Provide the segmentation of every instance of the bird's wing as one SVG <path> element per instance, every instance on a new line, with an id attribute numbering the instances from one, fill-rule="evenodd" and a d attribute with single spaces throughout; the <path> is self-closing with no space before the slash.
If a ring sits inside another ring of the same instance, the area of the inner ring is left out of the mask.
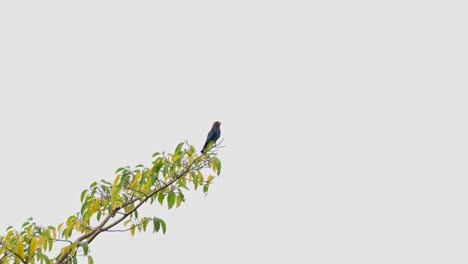
<path id="1" fill-rule="evenodd" d="M 214 139 L 215 135 L 216 134 L 214 130 L 212 128 L 208 134 L 206 141 L 207 142 Z"/>

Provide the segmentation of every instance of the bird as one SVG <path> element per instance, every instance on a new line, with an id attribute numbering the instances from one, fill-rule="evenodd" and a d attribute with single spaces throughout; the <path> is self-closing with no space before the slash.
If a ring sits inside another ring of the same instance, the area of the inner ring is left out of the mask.
<path id="1" fill-rule="evenodd" d="M 214 122 L 212 127 L 208 134 L 206 141 L 201 152 L 203 154 L 206 148 L 210 142 L 212 142 L 216 143 L 216 142 L 219 138 L 221 134 L 221 132 L 220 128 L 221 122 L 217 121 L 215 122 Z"/>

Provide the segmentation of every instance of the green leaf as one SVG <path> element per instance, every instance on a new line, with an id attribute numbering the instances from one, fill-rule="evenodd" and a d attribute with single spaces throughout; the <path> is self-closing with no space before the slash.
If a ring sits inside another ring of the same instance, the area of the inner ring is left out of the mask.
<path id="1" fill-rule="evenodd" d="M 221 161 L 217 158 L 214 159 L 215 165 L 217 170 L 216 171 L 218 176 L 220 175 L 221 169 Z"/>
<path id="2" fill-rule="evenodd" d="M 194 189 L 197 190 L 199 180 L 198 179 L 198 175 L 194 173 L 192 175 L 192 180 L 194 185 Z"/>
<path id="3" fill-rule="evenodd" d="M 115 171 L 115 175 L 116 174 L 126 169 L 123 167 L 121 167 L 119 168 Z"/>
<path id="4" fill-rule="evenodd" d="M 159 232 L 160 226 L 159 219 L 157 218 L 153 218 L 153 233 L 155 232 Z"/>
<path id="5" fill-rule="evenodd" d="M 163 167 L 162 173 L 165 177 L 168 173 L 169 169 L 169 164 L 167 161 L 166 163 Z"/>
<path id="6" fill-rule="evenodd" d="M 133 211 L 133 213 L 136 219 L 137 217 L 138 219 L 138 210 L 134 210 L 136 211 Z"/>
<path id="7" fill-rule="evenodd" d="M 205 184 L 207 185 L 204 185 L 203 190 L 204 193 L 207 193 L 208 192 L 209 184 Z"/>
<path id="8" fill-rule="evenodd" d="M 89 201 L 87 201 L 83 203 L 80 211 L 82 215 L 84 215 L 88 208 L 87 208 Z"/>
<path id="9" fill-rule="evenodd" d="M 156 232 L 160 232 L 158 231 L 162 228 L 163 233 L 165 234 L 166 232 L 166 223 L 160 218 L 155 217 L 153 218 L 154 230 Z"/>
<path id="10" fill-rule="evenodd" d="M 180 189 L 179 191 L 179 195 L 181 198 L 183 202 L 185 202 L 185 198 L 183 193 Z"/>
<path id="11" fill-rule="evenodd" d="M 176 148 L 175 151 L 174 155 L 175 154 L 179 154 L 183 145 L 184 145 L 183 141 L 182 143 L 179 143 Z"/>
<path id="12" fill-rule="evenodd" d="M 83 253 L 86 255 L 88 255 L 88 242 L 86 241 L 82 242 L 81 241 L 81 245 L 83 249 Z"/>
<path id="13" fill-rule="evenodd" d="M 163 220 L 158 218 L 158 219 L 160 223 L 164 234 L 166 233 L 166 224 Z"/>
<path id="14" fill-rule="evenodd" d="M 163 204 L 163 202 L 166 195 L 164 193 L 160 192 L 158 195 L 158 201 L 162 206 Z"/>
<path id="15" fill-rule="evenodd" d="M 147 180 L 148 175 L 145 169 L 141 174 L 142 174 L 142 177 L 140 179 L 139 184 L 143 185 Z"/>
<path id="16" fill-rule="evenodd" d="M 88 256 L 88 264 L 93 264 L 94 262 L 92 257 L 90 256 Z"/>
<path id="17" fill-rule="evenodd" d="M 50 260 L 46 255 L 42 255 L 42 257 L 46 264 L 50 264 Z"/>
<path id="18" fill-rule="evenodd" d="M 86 189 L 83 191 L 82 192 L 80 197 L 80 201 L 83 202 L 85 196 L 88 190 Z"/>
<path id="19" fill-rule="evenodd" d="M 157 152 L 153 153 L 152 157 L 154 158 L 155 157 L 159 155 L 160 153 L 161 152 Z"/>
<path id="20" fill-rule="evenodd" d="M 168 209 L 170 209 L 174 206 L 176 199 L 176 194 L 172 192 L 171 191 L 168 195 L 167 201 L 168 205 Z"/>
<path id="21" fill-rule="evenodd" d="M 75 215 L 71 215 L 67 220 L 67 222 L 66 220 L 67 224 L 72 223 L 70 222 L 75 222 L 76 220 L 76 216 Z"/>
<path id="22" fill-rule="evenodd" d="M 163 165 L 164 162 L 162 157 L 158 157 L 153 163 L 154 164 L 153 169 L 153 173 L 156 173 L 157 174 Z"/>

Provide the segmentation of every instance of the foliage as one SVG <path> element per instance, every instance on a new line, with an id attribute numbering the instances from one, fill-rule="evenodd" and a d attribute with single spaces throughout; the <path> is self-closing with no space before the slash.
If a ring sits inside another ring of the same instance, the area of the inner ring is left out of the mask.
<path id="1" fill-rule="evenodd" d="M 78 256 L 84 256 L 90 264 L 94 262 L 89 247 L 96 237 L 104 232 L 118 231 L 123 232 L 129 232 L 132 237 L 136 231 L 144 232 L 151 228 L 153 233 L 158 232 L 166 233 L 166 225 L 165 221 L 157 217 L 140 216 L 138 209 L 144 204 L 153 204 L 156 200 L 162 207 L 165 201 L 169 209 L 178 207 L 185 201 L 183 192 L 191 187 L 195 190 L 200 189 L 206 194 L 215 176 L 211 175 L 206 176 L 201 172 L 208 168 L 218 177 L 221 170 L 221 163 L 217 156 L 218 146 L 210 147 L 208 151 L 201 155 L 197 154 L 194 147 L 186 143 L 180 143 L 173 153 L 154 153 L 152 167 L 145 167 L 140 164 L 132 168 L 128 166 L 117 169 L 115 179 L 111 182 L 104 179 L 93 183 L 81 193 L 80 200 L 82 204 L 80 211 L 68 217 L 66 221 L 55 226 L 41 226 L 37 224 L 30 217 L 18 231 L 9 226 L 4 236 L 0 236 L 0 264 L 15 263 L 39 263 L 43 264 L 78 263 Z M 56 243 L 66 243 L 55 258 L 48 256 Z M 116 226 L 123 222 L 124 229 L 116 229 Z"/>

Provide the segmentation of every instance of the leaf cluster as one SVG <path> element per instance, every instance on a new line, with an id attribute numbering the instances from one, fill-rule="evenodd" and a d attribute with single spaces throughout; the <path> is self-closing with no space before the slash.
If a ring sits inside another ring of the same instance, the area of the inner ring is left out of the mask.
<path id="1" fill-rule="evenodd" d="M 165 204 L 169 209 L 178 208 L 185 200 L 184 191 L 201 189 L 204 193 L 208 193 L 209 187 L 214 181 L 215 177 L 220 175 L 221 169 L 221 163 L 217 156 L 217 146 L 210 147 L 206 153 L 199 156 L 194 147 L 186 142 L 181 142 L 172 153 L 158 152 L 154 153 L 151 167 L 146 167 L 141 164 L 133 167 L 127 166 L 116 169 L 114 181 L 101 180 L 93 183 L 86 189 L 82 191 L 80 196 L 81 206 L 80 211 L 68 217 L 66 221 L 54 226 L 38 226 L 30 217 L 19 230 L 14 230 L 11 226 L 7 228 L 5 236 L 0 236 L 0 264 L 17 263 L 39 263 L 43 264 L 78 263 L 79 255 L 90 263 L 94 262 L 91 253 L 90 245 L 96 237 L 105 232 L 127 232 L 132 236 L 137 232 L 144 232 L 151 228 L 153 233 L 166 232 L 166 224 L 164 220 L 155 216 L 143 216 L 139 214 L 139 208 L 145 204 L 152 204 L 156 201 L 161 207 Z M 55 244 L 60 242 L 67 245 L 61 247 L 60 252 L 57 256 L 51 257 L 46 254 L 51 252 Z M 206 175 L 203 173 L 207 169 L 215 173 Z"/>

